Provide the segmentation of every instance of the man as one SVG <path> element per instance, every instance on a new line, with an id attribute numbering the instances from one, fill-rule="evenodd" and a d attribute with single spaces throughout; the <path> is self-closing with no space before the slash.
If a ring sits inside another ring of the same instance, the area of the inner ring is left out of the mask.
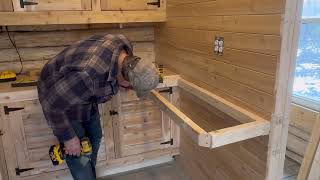
<path id="1" fill-rule="evenodd" d="M 151 90 L 157 86 L 159 79 L 158 73 L 156 68 L 153 64 L 134 56 L 132 46 L 128 39 L 122 35 L 109 35 L 97 35 L 85 40 L 78 42 L 64 50 L 45 65 L 41 73 L 38 83 L 38 87 L 39 99 L 42 106 L 45 117 L 52 128 L 54 134 L 62 144 L 64 142 L 65 152 L 67 154 L 66 161 L 72 175 L 75 180 L 92 180 L 96 179 L 95 164 L 96 166 L 97 155 L 102 135 L 98 108 L 97 104 L 103 103 L 111 99 L 118 91 L 119 86 L 125 88 L 129 88 L 135 90 L 138 97 L 142 98 Z M 80 142 L 83 137 L 88 137 L 93 147 L 92 153 L 90 157 L 80 156 L 81 149 Z"/>

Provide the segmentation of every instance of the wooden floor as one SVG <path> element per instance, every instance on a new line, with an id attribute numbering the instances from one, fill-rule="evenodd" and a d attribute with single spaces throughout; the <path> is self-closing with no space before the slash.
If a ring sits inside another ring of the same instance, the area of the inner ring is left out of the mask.
<path id="1" fill-rule="evenodd" d="M 170 163 L 164 164 L 163 165 L 155 166 L 130 172 L 123 174 L 116 175 L 99 179 L 100 180 L 192 180 L 186 176 L 178 165 L 174 162 Z M 299 164 L 290 159 L 286 159 L 284 172 L 284 176 L 283 180 L 296 180 L 297 175 L 299 170 Z"/>

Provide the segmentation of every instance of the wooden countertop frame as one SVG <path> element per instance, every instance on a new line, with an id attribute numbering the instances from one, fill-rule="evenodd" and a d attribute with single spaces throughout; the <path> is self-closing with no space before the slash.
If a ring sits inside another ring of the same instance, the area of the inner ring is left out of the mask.
<path id="1" fill-rule="evenodd" d="M 151 95 L 151 99 L 159 106 L 161 110 L 168 114 L 171 118 L 185 130 L 188 134 L 199 146 L 211 148 L 215 148 L 234 143 L 269 134 L 270 130 L 270 122 L 228 101 L 198 86 L 179 77 L 177 80 L 177 86 L 190 93 L 209 104 L 231 116 L 232 117 L 242 123 L 242 124 L 235 126 L 213 131 L 207 132 L 198 125 L 191 119 L 182 112 L 176 107 L 167 100 L 156 91 L 152 91 Z"/>

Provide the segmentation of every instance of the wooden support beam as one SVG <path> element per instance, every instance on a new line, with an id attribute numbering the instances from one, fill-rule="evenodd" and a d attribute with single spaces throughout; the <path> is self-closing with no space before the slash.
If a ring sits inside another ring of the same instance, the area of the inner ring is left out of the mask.
<path id="1" fill-rule="evenodd" d="M 236 120 L 240 122 L 245 123 L 257 121 L 261 121 L 262 122 L 267 121 L 261 117 L 254 114 L 222 98 L 198 86 L 181 78 L 178 81 L 178 86 L 184 90 L 192 94 L 211 105 L 223 112 L 224 112 L 232 117 Z"/>
<path id="2" fill-rule="evenodd" d="M 255 121 L 257 122 L 252 122 L 243 124 L 236 126 L 222 129 L 210 132 L 211 138 L 212 136 L 211 148 L 215 148 L 220 147 L 225 145 L 242 141 L 261 136 L 266 135 L 268 135 L 270 130 L 270 122 L 268 121 Z"/>
<path id="3" fill-rule="evenodd" d="M 282 38 L 280 59 L 278 64 L 274 99 L 275 103 L 272 116 L 271 125 L 271 129 L 269 137 L 267 168 L 266 176 L 266 180 L 282 180 L 286 150 L 289 124 L 289 115 L 291 103 L 292 90 L 293 84 L 298 44 L 302 11 L 303 7 L 303 0 L 286 0 L 285 14 L 282 19 L 281 36 Z"/>
<path id="4" fill-rule="evenodd" d="M 153 90 L 150 95 L 150 98 L 159 106 L 161 110 L 169 115 L 171 119 L 175 121 L 178 125 L 184 129 L 194 141 L 198 143 L 199 146 L 208 147 L 210 147 L 211 139 L 210 135 L 204 130 L 183 113 L 167 100 L 157 92 Z"/>
<path id="5" fill-rule="evenodd" d="M 318 115 L 318 117 L 315 123 L 310 140 L 306 151 L 304 157 L 299 173 L 297 180 L 315 180 L 320 178 L 319 170 L 320 166 L 319 159 L 320 161 L 320 115 Z"/>

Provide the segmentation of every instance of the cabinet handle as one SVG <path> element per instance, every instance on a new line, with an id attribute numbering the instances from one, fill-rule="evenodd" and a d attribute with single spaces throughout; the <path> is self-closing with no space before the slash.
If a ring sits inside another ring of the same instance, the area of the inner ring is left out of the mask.
<path id="1" fill-rule="evenodd" d="M 161 3 L 159 2 L 162 0 L 157 0 L 157 2 L 151 2 L 146 4 L 151 5 L 153 5 L 158 7 L 159 9 L 161 7 Z"/>
<path id="2" fill-rule="evenodd" d="M 4 133 L 1 129 L 0 131 L 0 136 L 3 136 L 4 134 Z"/>
<path id="3" fill-rule="evenodd" d="M 23 8 L 26 6 L 24 5 L 38 5 L 38 3 L 36 2 L 25 2 L 24 0 L 20 0 L 20 7 Z"/>

